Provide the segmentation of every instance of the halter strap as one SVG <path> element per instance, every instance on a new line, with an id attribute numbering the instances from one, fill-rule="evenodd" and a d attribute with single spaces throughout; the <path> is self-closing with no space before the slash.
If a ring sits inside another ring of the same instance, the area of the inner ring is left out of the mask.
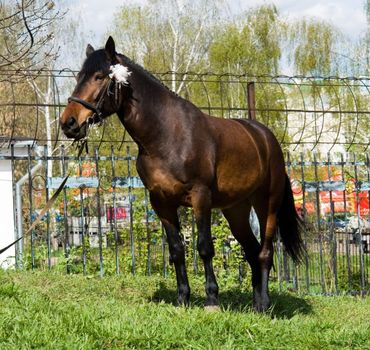
<path id="1" fill-rule="evenodd" d="M 97 114 L 99 114 L 100 111 L 97 108 L 97 106 L 95 106 L 88 102 L 84 100 L 77 97 L 71 96 L 68 99 L 68 103 L 73 102 L 71 101 L 76 102 L 82 105 L 86 108 L 93 111 Z"/>
<path id="2" fill-rule="evenodd" d="M 68 99 L 68 103 L 73 102 L 79 103 L 80 104 L 86 108 L 93 111 L 93 115 L 88 118 L 88 124 L 101 123 L 102 123 L 103 119 L 102 113 L 100 110 L 104 100 L 107 91 L 109 95 L 109 90 L 112 83 L 114 83 L 113 80 L 109 79 L 109 81 L 107 85 L 101 90 L 100 96 L 98 102 L 94 105 L 84 100 L 74 96 L 70 96 Z"/>

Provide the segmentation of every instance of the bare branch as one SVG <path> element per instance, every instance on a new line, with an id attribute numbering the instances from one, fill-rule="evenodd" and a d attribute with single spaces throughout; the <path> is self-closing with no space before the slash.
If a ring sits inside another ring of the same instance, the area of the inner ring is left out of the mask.
<path id="1" fill-rule="evenodd" d="M 0 31 L 0 69 L 10 67 L 30 67 L 38 65 L 45 65 L 56 57 L 57 53 L 55 49 L 50 49 L 53 45 L 53 36 L 51 32 L 51 27 L 54 22 L 62 18 L 66 14 L 54 9 L 54 4 L 52 1 L 24 0 L 17 0 L 13 5 L 1 5 L 0 12 L 2 16 Z"/>

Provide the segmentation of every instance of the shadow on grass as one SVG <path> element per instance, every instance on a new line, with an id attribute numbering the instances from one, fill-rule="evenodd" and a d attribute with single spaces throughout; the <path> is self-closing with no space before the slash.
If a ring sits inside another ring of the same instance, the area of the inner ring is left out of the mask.
<path id="1" fill-rule="evenodd" d="M 293 293 L 270 291 L 270 298 L 272 306 L 266 314 L 271 316 L 273 318 L 291 318 L 297 314 L 304 315 L 313 313 L 312 307 L 304 298 L 291 294 Z M 219 297 L 220 307 L 225 310 L 240 312 L 244 313 L 253 312 L 252 303 L 252 292 L 241 291 L 239 288 L 235 287 L 228 290 L 229 291 L 220 292 Z M 158 288 L 152 296 L 151 301 L 154 302 L 164 302 L 176 306 L 177 293 L 175 289 L 169 288 L 165 283 L 160 283 Z M 205 299 L 205 296 L 196 292 L 192 292 L 190 302 L 191 306 L 195 306 L 202 307 Z"/>

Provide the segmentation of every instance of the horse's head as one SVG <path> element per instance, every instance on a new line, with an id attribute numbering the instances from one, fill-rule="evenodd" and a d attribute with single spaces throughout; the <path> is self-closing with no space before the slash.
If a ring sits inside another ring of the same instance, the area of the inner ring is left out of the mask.
<path id="1" fill-rule="evenodd" d="M 130 73 L 126 67 L 121 65 L 115 50 L 115 44 L 113 38 L 109 36 L 104 49 L 96 50 L 90 45 L 87 46 L 86 53 L 87 58 L 84 62 L 81 70 L 77 76 L 77 84 L 71 96 L 68 100 L 68 104 L 60 117 L 60 123 L 63 131 L 66 136 L 78 140 L 86 136 L 89 124 L 99 123 L 105 118 L 118 110 L 121 100 L 121 87 L 129 85 L 128 78 Z"/>

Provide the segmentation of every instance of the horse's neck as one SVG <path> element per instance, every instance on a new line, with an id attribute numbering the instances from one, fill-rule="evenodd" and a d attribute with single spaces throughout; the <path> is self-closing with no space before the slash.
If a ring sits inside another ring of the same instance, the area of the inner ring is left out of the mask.
<path id="1" fill-rule="evenodd" d="M 171 123 L 171 119 L 177 117 L 169 113 L 168 107 L 176 98 L 166 87 L 136 67 L 129 67 L 132 73 L 130 78 L 131 82 L 132 94 L 131 98 L 123 103 L 123 108 L 118 112 L 118 116 L 128 132 L 141 149 L 152 154 L 159 151 L 157 146 L 161 143 L 165 133 L 166 124 Z"/>

